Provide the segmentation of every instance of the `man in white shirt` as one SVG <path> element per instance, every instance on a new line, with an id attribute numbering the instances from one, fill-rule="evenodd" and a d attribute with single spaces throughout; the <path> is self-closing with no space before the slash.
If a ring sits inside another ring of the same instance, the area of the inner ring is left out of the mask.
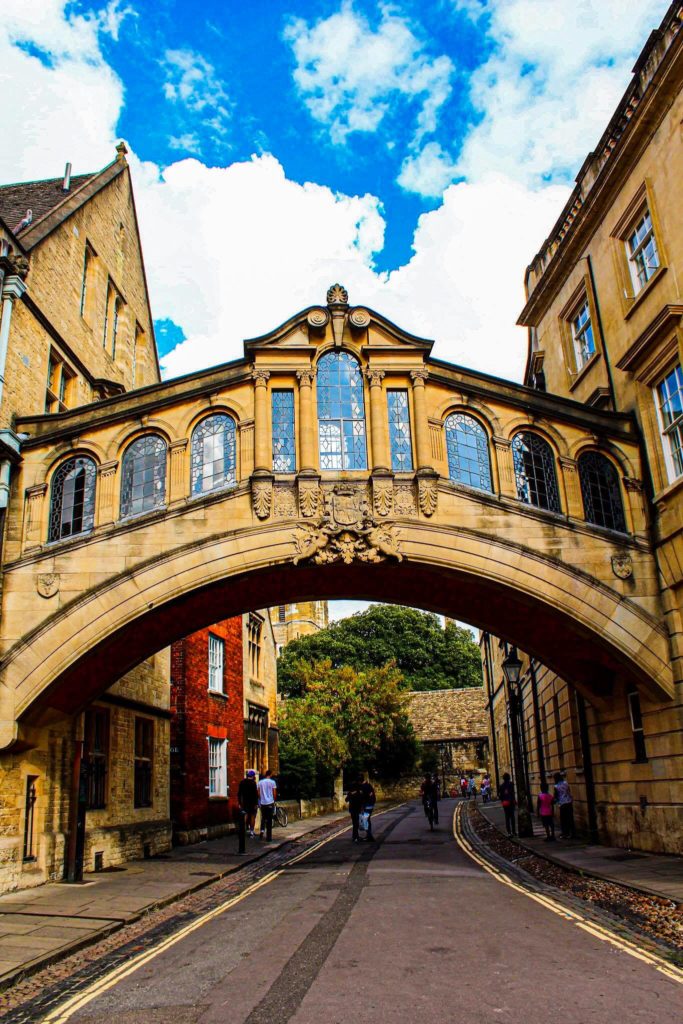
<path id="1" fill-rule="evenodd" d="M 272 837 L 272 826 L 277 790 L 276 783 L 271 777 L 271 772 L 268 768 L 258 783 L 258 789 L 259 805 L 261 813 L 260 838 L 263 839 L 265 834 L 266 841 L 270 841 Z"/>

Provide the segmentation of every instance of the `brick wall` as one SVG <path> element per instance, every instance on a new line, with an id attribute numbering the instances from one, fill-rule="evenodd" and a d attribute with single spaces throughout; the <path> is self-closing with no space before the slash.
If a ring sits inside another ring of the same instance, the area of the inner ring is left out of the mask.
<path id="1" fill-rule="evenodd" d="M 242 616 L 220 622 L 173 644 L 171 652 L 171 815 L 176 836 L 182 840 L 190 831 L 208 829 L 209 833 L 218 831 L 232 820 L 237 807 L 236 794 L 244 769 L 243 674 Z M 228 798 L 209 797 L 208 736 L 228 739 Z M 209 690 L 208 667 L 209 633 L 223 639 L 225 646 L 223 695 Z"/>

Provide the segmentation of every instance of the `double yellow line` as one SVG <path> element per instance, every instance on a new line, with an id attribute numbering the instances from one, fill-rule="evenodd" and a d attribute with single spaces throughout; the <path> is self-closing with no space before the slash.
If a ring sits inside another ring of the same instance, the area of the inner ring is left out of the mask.
<path id="1" fill-rule="evenodd" d="M 464 834 L 461 821 L 462 805 L 457 805 L 453 818 L 453 833 L 456 842 L 465 853 L 498 881 L 538 903 L 549 910 L 597 938 L 608 943 L 635 958 L 647 963 L 672 980 L 683 985 L 683 971 L 655 954 L 639 947 L 630 941 L 587 919 L 578 913 L 565 907 L 549 897 L 535 892 L 516 882 L 507 874 L 478 854 Z"/>

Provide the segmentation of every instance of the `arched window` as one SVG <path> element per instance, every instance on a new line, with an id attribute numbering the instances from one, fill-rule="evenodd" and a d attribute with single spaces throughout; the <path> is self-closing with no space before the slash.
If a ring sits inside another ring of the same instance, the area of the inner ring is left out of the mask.
<path id="1" fill-rule="evenodd" d="M 201 421 L 192 433 L 191 456 L 191 495 L 198 495 L 236 484 L 236 429 L 234 420 L 226 414 L 214 414 Z"/>
<path id="2" fill-rule="evenodd" d="M 586 520 L 590 523 L 620 532 L 626 532 L 626 525 L 617 472 L 612 462 L 599 452 L 591 451 L 583 454 L 579 457 L 579 476 Z"/>
<path id="3" fill-rule="evenodd" d="M 93 459 L 78 456 L 68 459 L 59 466 L 52 478 L 49 529 L 49 541 L 56 541 L 90 531 L 94 527 L 96 479 L 96 467 Z"/>
<path id="4" fill-rule="evenodd" d="M 488 440 L 485 430 L 477 420 L 470 416 L 460 413 L 453 413 L 446 419 L 445 426 L 449 473 L 450 479 L 483 490 L 492 491 L 491 472 Z"/>
<path id="5" fill-rule="evenodd" d="M 345 351 L 333 351 L 319 359 L 317 377 L 317 393 L 320 463 L 321 470 L 366 470 L 367 466 L 363 381 L 360 367 L 356 359 Z"/>
<path id="6" fill-rule="evenodd" d="M 524 502 L 554 512 L 561 512 L 552 448 L 540 435 L 529 432 L 520 432 L 513 438 L 512 449 L 518 498 Z"/>
<path id="7" fill-rule="evenodd" d="M 165 504 L 167 452 L 166 441 L 157 435 L 149 434 L 140 437 L 130 445 L 123 456 L 120 510 L 120 514 L 122 518 L 150 511 Z"/>

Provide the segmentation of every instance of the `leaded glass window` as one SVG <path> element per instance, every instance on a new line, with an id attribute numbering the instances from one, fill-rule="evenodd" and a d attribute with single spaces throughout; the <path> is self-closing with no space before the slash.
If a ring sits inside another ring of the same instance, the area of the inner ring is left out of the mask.
<path id="1" fill-rule="evenodd" d="M 195 429 L 192 435 L 191 456 L 191 494 L 197 495 L 236 484 L 236 431 L 234 419 L 225 414 L 215 414 L 204 419 Z"/>
<path id="2" fill-rule="evenodd" d="M 554 465 L 553 451 L 548 443 L 538 435 L 530 432 L 520 432 L 513 438 L 512 449 L 518 498 L 524 502 L 552 512 L 560 512 L 561 508 Z"/>
<path id="3" fill-rule="evenodd" d="M 360 367 L 355 357 L 344 351 L 325 354 L 318 363 L 317 384 L 317 398 L 319 430 L 320 470 L 367 470 L 367 464 L 363 383 Z"/>
<path id="4" fill-rule="evenodd" d="M 166 498 L 166 482 L 167 448 L 165 441 L 157 435 L 149 434 L 139 438 L 130 445 L 123 456 L 120 513 L 122 518 L 146 512 L 164 506 Z"/>
<path id="5" fill-rule="evenodd" d="M 296 471 L 296 459 L 294 421 L 294 392 L 290 390 L 272 390 L 272 447 L 273 471 L 277 473 L 287 473 Z"/>
<path id="6" fill-rule="evenodd" d="M 649 210 L 645 210 L 637 224 L 629 234 L 627 242 L 629 265 L 635 293 L 638 293 L 647 283 L 659 267 L 660 263 L 651 217 Z"/>
<path id="7" fill-rule="evenodd" d="M 579 456 L 579 475 L 586 520 L 593 524 L 626 533 L 626 525 L 617 471 L 612 462 L 599 452 L 592 451 Z"/>
<path id="8" fill-rule="evenodd" d="M 96 466 L 92 459 L 85 457 L 74 457 L 63 462 L 55 472 L 52 479 L 49 530 L 49 541 L 56 541 L 90 531 L 94 525 L 95 510 Z"/>
<path id="9" fill-rule="evenodd" d="M 450 479 L 482 490 L 492 491 L 491 472 L 488 438 L 486 432 L 480 423 L 472 417 L 462 413 L 453 413 L 447 418 L 445 425 L 449 472 Z"/>
<path id="10" fill-rule="evenodd" d="M 407 472 L 412 471 L 413 467 L 408 394 L 407 390 L 387 390 L 387 397 L 392 470 L 396 472 Z"/>
<path id="11" fill-rule="evenodd" d="M 675 479 L 683 474 L 683 370 L 677 364 L 657 386 L 656 390 L 660 423 L 669 465 L 670 478 Z"/>

